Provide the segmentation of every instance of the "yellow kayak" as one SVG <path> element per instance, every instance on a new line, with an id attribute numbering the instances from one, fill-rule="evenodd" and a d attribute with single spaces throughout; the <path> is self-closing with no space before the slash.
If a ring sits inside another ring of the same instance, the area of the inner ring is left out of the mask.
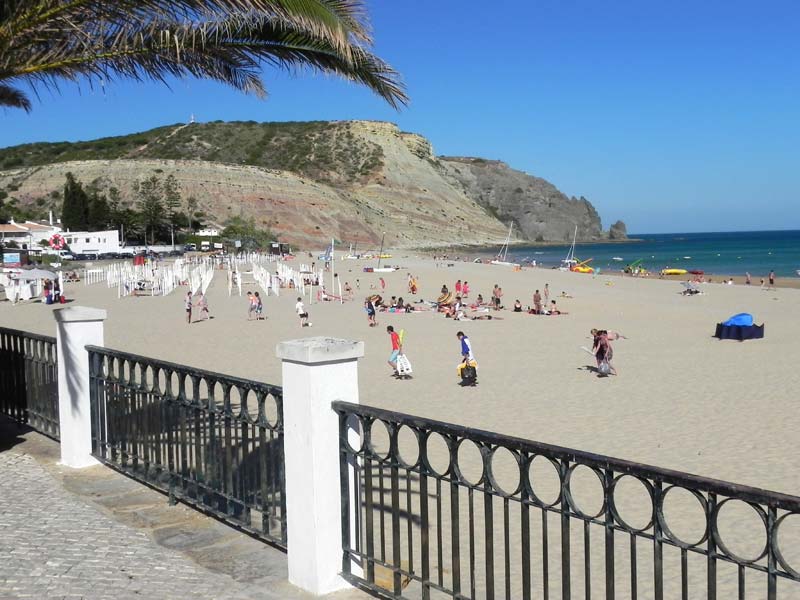
<path id="1" fill-rule="evenodd" d="M 576 266 L 571 269 L 574 272 L 583 273 L 585 274 L 594 272 L 594 269 L 592 267 L 582 266 L 578 265 L 580 266 Z"/>
<path id="2" fill-rule="evenodd" d="M 669 268 L 671 269 L 663 269 L 661 272 L 662 275 L 683 275 L 687 274 L 688 271 L 685 269 Z"/>

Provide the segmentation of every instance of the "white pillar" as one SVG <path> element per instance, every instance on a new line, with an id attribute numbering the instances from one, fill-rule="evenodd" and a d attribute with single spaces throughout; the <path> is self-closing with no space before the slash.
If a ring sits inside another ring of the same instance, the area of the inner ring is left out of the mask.
<path id="1" fill-rule="evenodd" d="M 316 595 L 322 595 L 351 586 L 340 575 L 342 564 L 341 488 L 339 457 L 339 418 L 330 405 L 335 400 L 359 403 L 357 362 L 364 354 L 364 343 L 332 338 L 315 337 L 278 343 L 276 353 L 282 362 L 285 474 L 288 546 L 288 573 L 290 583 Z M 350 524 L 356 521 L 353 513 Z"/>
<path id="2" fill-rule="evenodd" d="M 90 400 L 89 393 L 90 387 L 88 354 L 85 345 L 104 345 L 103 323 L 106 318 L 105 310 L 77 306 L 53 310 L 54 316 L 57 322 L 57 354 L 61 463 L 75 469 L 93 465 L 98 463 L 92 456 Z"/>

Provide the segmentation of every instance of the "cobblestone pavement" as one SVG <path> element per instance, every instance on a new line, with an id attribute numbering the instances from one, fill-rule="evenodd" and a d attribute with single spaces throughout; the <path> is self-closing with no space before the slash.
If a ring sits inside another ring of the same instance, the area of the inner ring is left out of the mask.
<path id="1" fill-rule="evenodd" d="M 75 471 L 56 465 L 58 444 L 29 431 L 9 445 L 8 431 L 0 424 L 0 600 L 25 598 L 58 599 L 125 600 L 144 597 L 151 600 L 192 598 L 246 600 L 307 600 L 312 598 L 286 582 L 286 555 L 182 505 L 169 507 L 164 496 L 101 465 Z M 338 600 L 364 599 L 369 597 L 352 589 L 329 597 Z"/>
<path id="2" fill-rule="evenodd" d="M 0 493 L 0 598 L 219 598 L 248 599 L 257 597 L 248 586 L 233 581 L 229 576 L 210 573 L 179 554 L 156 546 L 145 533 L 114 522 L 94 507 L 85 504 L 56 486 L 54 479 L 32 457 L 12 451 L 0 452 L 0 479 L 3 483 Z"/>

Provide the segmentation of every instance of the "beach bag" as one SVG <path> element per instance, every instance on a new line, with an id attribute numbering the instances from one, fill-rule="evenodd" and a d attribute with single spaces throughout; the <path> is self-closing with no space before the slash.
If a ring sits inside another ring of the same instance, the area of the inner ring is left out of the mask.
<path id="1" fill-rule="evenodd" d="M 59 299 L 59 303 L 61 304 L 65 304 L 66 303 L 66 299 L 64 295 L 62 294 L 61 294 Z"/>
<path id="2" fill-rule="evenodd" d="M 474 383 L 477 378 L 477 371 L 476 367 L 469 363 L 466 363 L 462 369 L 461 374 L 462 382 Z"/>
<path id="3" fill-rule="evenodd" d="M 396 363 L 397 367 L 397 371 L 400 376 L 408 376 L 412 374 L 412 368 L 411 364 L 409 360 L 405 354 L 400 354 L 397 358 Z"/>

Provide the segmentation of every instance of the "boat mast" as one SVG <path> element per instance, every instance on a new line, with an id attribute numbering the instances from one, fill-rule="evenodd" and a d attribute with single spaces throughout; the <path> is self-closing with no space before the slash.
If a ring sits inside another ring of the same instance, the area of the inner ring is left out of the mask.
<path id="1" fill-rule="evenodd" d="M 513 227 L 513 220 L 510 225 L 509 230 L 506 241 L 504 245 L 501 249 L 502 261 L 506 263 L 506 258 L 507 256 L 510 239 Z"/>
<path id="2" fill-rule="evenodd" d="M 382 237 L 382 239 L 379 253 L 378 264 L 378 268 L 380 268 L 382 255 L 383 253 L 383 249 L 385 236 L 385 232 L 383 232 Z"/>
<path id="3" fill-rule="evenodd" d="M 570 262 L 575 260 L 575 248 L 577 233 L 578 226 L 576 224 L 572 244 L 567 256 L 567 262 Z"/>

